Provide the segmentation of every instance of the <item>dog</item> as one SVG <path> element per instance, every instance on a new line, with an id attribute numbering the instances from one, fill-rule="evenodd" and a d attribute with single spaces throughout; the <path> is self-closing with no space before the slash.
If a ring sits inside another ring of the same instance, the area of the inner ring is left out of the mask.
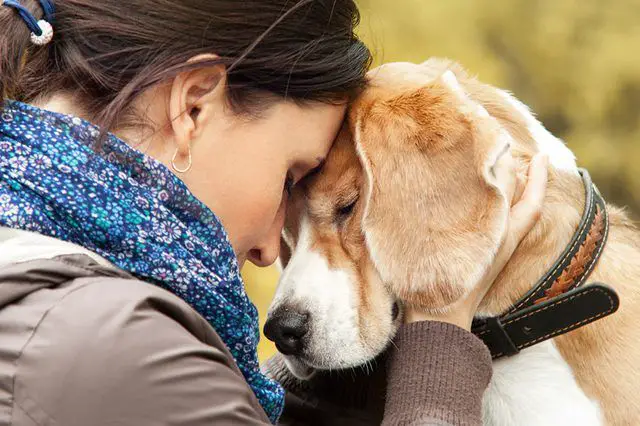
<path id="1" fill-rule="evenodd" d="M 402 322 L 402 305 L 416 304 L 433 311 L 446 310 L 470 290 L 493 261 L 505 231 L 510 205 L 519 198 L 530 159 L 538 152 L 546 152 L 550 159 L 548 188 L 541 217 L 487 293 L 479 309 L 478 319 L 496 317 L 510 310 L 551 267 L 573 238 L 585 209 L 585 186 L 572 151 L 543 127 L 526 106 L 509 93 L 478 81 L 457 64 L 443 59 L 431 59 L 421 64 L 403 63 L 386 64 L 369 72 L 369 85 L 350 107 L 346 122 L 322 169 L 296 186 L 288 204 L 282 257 L 285 267 L 268 315 L 267 326 L 290 371 L 303 381 L 319 370 L 349 368 L 367 363 L 386 349 Z M 640 326 L 640 234 L 624 210 L 608 204 L 597 214 L 607 216 L 606 236 L 583 291 L 595 281 L 606 283 L 621 299 L 620 309 L 613 315 L 559 335 L 518 351 L 513 357 L 495 357 L 493 377 L 483 401 L 484 424 L 495 425 L 635 425 L 640 424 Z M 589 231 L 602 239 L 605 229 L 601 228 Z M 548 289 L 540 301 L 558 296 Z"/>

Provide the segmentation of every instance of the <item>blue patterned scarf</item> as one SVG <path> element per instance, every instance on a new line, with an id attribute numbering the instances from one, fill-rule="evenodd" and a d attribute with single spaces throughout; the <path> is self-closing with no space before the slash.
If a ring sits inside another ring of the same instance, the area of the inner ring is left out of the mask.
<path id="1" fill-rule="evenodd" d="M 102 256 L 115 265 L 139 278 L 164 288 L 187 302 L 211 324 L 228 347 L 241 371 L 271 420 L 275 423 L 283 408 L 283 390 L 277 383 L 260 374 L 256 349 L 259 338 L 257 310 L 247 297 L 235 255 L 221 224 L 212 211 L 195 198 L 182 181 L 160 163 L 133 149 L 113 135 L 109 135 L 97 154 L 92 148 L 99 131 L 95 126 L 78 118 L 50 112 L 17 102 L 6 102 L 0 116 L 0 225 L 31 231 L 77 244 Z"/>

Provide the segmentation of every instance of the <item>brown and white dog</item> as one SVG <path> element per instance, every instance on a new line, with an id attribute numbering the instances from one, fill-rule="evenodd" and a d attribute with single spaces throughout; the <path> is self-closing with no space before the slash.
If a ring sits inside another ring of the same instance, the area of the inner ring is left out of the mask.
<path id="1" fill-rule="evenodd" d="M 284 235 L 290 254 L 269 313 L 268 326 L 292 373 L 303 380 L 317 370 L 360 366 L 383 352 L 401 324 L 401 303 L 416 303 L 433 310 L 447 309 L 469 291 L 493 260 L 502 237 L 509 208 L 522 186 L 512 174 L 524 175 L 531 157 L 542 150 L 550 156 L 549 184 L 541 218 L 483 300 L 479 314 L 496 315 L 506 310 L 542 276 L 570 241 L 583 212 L 585 192 L 572 152 L 536 120 L 528 108 L 508 93 L 475 80 L 454 62 L 432 59 L 422 64 L 397 63 L 384 65 L 370 72 L 370 85 L 350 109 L 348 120 L 322 170 L 299 184 L 291 198 Z M 609 205 L 610 235 L 599 262 L 589 279 L 608 283 L 620 294 L 621 308 L 615 315 L 521 351 L 519 355 L 494 361 L 494 376 L 484 398 L 484 424 L 499 425 L 639 425 L 640 417 L 640 234 L 622 210 Z"/>

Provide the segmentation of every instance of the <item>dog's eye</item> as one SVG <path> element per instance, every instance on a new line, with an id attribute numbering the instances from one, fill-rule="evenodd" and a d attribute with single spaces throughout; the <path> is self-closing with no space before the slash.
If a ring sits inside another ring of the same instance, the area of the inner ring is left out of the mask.
<path id="1" fill-rule="evenodd" d="M 338 219 L 342 219 L 345 218 L 350 215 L 353 211 L 356 204 L 358 200 L 357 196 L 350 202 L 344 205 L 340 206 L 336 209 L 336 215 Z"/>

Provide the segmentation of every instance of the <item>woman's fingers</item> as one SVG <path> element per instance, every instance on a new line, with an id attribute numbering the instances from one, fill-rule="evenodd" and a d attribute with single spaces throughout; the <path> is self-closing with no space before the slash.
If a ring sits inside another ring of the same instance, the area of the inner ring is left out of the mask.
<path id="1" fill-rule="evenodd" d="M 522 240 L 533 227 L 540 216 L 546 191 L 548 159 L 546 155 L 539 154 L 533 157 L 530 163 L 526 185 L 521 197 L 511 209 L 506 236 L 496 256 L 492 265 L 487 272 L 483 283 L 477 289 L 478 303 L 509 260 Z"/>
<path id="2" fill-rule="evenodd" d="M 517 245 L 533 227 L 539 218 L 541 214 L 546 191 L 548 172 L 548 156 L 545 154 L 538 154 L 532 158 L 529 166 L 527 182 L 521 198 L 511 209 L 510 218 L 510 228 L 511 236 Z"/>

